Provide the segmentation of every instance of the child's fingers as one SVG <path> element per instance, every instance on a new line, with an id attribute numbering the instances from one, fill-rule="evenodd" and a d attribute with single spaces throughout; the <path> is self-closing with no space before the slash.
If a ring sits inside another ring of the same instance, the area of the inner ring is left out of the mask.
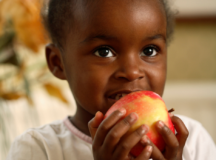
<path id="1" fill-rule="evenodd" d="M 186 127 L 182 121 L 181 119 L 176 116 L 172 116 L 174 117 L 171 117 L 171 119 L 174 125 L 177 132 L 176 138 L 177 137 L 179 143 L 179 147 L 181 151 L 182 152 L 186 141 L 188 137 L 189 133 Z"/>
<path id="2" fill-rule="evenodd" d="M 153 147 L 151 145 L 147 145 L 143 150 L 141 153 L 135 160 L 149 160 L 152 153 Z"/>
<path id="3" fill-rule="evenodd" d="M 146 146 L 151 146 L 153 147 L 149 150 L 149 154 L 150 153 L 152 154 L 150 155 L 153 160 L 165 160 L 164 156 L 163 155 L 159 149 L 155 146 L 147 136 L 144 136 L 146 137 L 142 139 L 145 139 L 145 144 L 149 144 Z"/>
<path id="4" fill-rule="evenodd" d="M 95 115 L 95 117 L 91 120 L 89 121 L 88 126 L 92 139 L 94 139 L 94 137 L 98 128 L 100 124 L 103 120 L 104 116 L 103 115 L 99 110 Z"/>
<path id="5" fill-rule="evenodd" d="M 134 113 L 129 114 L 126 118 L 125 118 L 119 122 L 110 130 L 105 139 L 104 144 L 104 148 L 108 151 L 113 152 L 113 149 L 115 149 L 115 147 L 119 142 L 121 138 L 122 138 L 124 134 L 125 135 L 130 128 L 136 121 L 138 119 L 138 115 Z"/>
<path id="6" fill-rule="evenodd" d="M 133 155 L 129 154 L 128 157 L 125 158 L 125 160 L 134 160 L 135 158 Z"/>
<path id="7" fill-rule="evenodd" d="M 97 148 L 103 144 L 104 142 L 104 140 L 107 135 L 107 134 L 112 127 L 125 115 L 126 111 L 124 108 L 120 108 L 120 109 L 115 111 L 111 114 L 104 120 L 102 122 L 99 126 L 95 135 L 95 139 L 93 143 L 93 147 Z"/>
<path id="8" fill-rule="evenodd" d="M 158 122 L 157 123 L 157 127 L 159 132 L 162 136 L 166 144 L 166 149 L 164 155 L 161 152 L 151 141 L 151 145 L 153 146 L 152 156 L 150 157 L 153 158 L 155 160 L 174 159 L 175 159 L 179 156 L 182 156 L 183 147 L 184 147 L 186 140 L 188 136 L 188 131 L 183 122 L 179 118 L 175 116 L 171 116 L 171 119 L 178 133 L 176 136 L 173 133 L 164 123 Z"/>
<path id="9" fill-rule="evenodd" d="M 159 121 L 158 121 L 156 125 L 157 125 L 157 128 L 159 132 L 163 138 L 166 144 L 165 158 L 166 157 L 168 159 L 174 159 L 176 156 L 178 152 L 179 147 L 179 143 L 178 140 L 175 135 L 164 123 L 165 122 Z"/>
<path id="10" fill-rule="evenodd" d="M 122 139 L 121 140 L 118 145 L 115 149 L 113 156 L 117 159 L 122 159 L 128 155 L 129 155 L 129 153 L 133 147 L 137 144 L 148 131 L 149 129 L 149 127 L 145 125 L 143 125 L 140 127 L 129 135 L 130 136 L 125 137 Z"/>

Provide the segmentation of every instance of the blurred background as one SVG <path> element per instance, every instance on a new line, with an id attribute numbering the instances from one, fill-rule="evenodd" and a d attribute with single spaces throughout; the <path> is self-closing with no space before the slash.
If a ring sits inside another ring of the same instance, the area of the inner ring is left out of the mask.
<path id="1" fill-rule="evenodd" d="M 49 41 L 40 19 L 40 9 L 44 0 L 0 0 L 0 160 L 5 159 L 12 141 L 19 135 L 29 128 L 35 127 L 49 123 L 56 120 L 63 119 L 68 115 L 72 115 L 76 110 L 74 101 L 66 82 L 57 79 L 48 71 L 45 60 L 44 51 L 44 47 Z M 178 13 L 176 16 L 175 33 L 172 41 L 168 49 L 168 71 L 167 82 L 163 98 L 164 98 L 168 109 L 175 108 L 175 114 L 182 114 L 197 120 L 205 127 L 216 143 L 216 130 L 215 126 L 216 118 L 216 26 L 216 0 L 171 0 L 171 7 Z"/>

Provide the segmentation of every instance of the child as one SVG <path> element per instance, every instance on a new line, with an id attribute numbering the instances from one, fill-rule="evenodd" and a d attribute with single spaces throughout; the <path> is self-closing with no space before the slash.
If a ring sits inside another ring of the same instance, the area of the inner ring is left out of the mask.
<path id="1" fill-rule="evenodd" d="M 61 79 L 67 80 L 76 101 L 77 107 L 77 111 L 75 115 L 64 120 L 52 123 L 39 128 L 31 129 L 17 139 L 13 144 L 8 156 L 8 160 L 87 160 L 111 160 L 115 159 L 120 160 L 127 160 L 131 159 L 142 160 L 147 160 L 151 158 L 155 160 L 216 160 L 216 149 L 214 143 L 206 132 L 198 122 L 182 116 L 181 119 L 175 116 L 171 115 L 172 121 L 178 134 L 174 135 L 160 120 L 156 125 L 159 132 L 165 140 L 166 148 L 164 152 L 160 152 L 150 141 L 145 135 L 148 131 L 148 126 L 144 125 L 139 128 L 130 135 L 126 137 L 122 138 L 134 122 L 139 118 L 134 112 L 122 120 L 120 120 L 125 113 L 125 109 L 120 109 L 112 113 L 108 118 L 103 121 L 103 117 L 107 110 L 122 96 L 129 93 L 141 90 L 148 90 L 153 91 L 162 96 L 166 78 L 167 50 L 167 43 L 170 31 L 170 12 L 165 2 L 160 0 L 80 0 L 51 0 L 49 6 L 48 14 L 46 24 L 53 43 L 46 47 L 46 57 L 49 68 L 54 75 Z M 144 147 L 143 151 L 138 157 L 134 157 L 129 153 L 132 147 L 138 142 L 142 143 Z"/>

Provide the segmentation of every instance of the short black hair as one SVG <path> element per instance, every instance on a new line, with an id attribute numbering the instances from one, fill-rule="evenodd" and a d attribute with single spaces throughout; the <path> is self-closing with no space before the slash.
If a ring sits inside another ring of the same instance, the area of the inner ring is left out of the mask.
<path id="1" fill-rule="evenodd" d="M 73 16 L 73 7 L 74 7 L 77 0 L 49 0 L 49 1 L 48 5 L 45 5 L 42 10 L 42 16 L 44 24 L 53 43 L 62 48 L 62 44 L 64 40 L 66 33 L 70 31 L 70 29 L 73 24 L 74 17 Z M 167 44 L 171 41 L 174 30 L 174 13 L 171 9 L 169 5 L 168 0 L 159 0 L 161 1 L 165 11 L 167 23 Z M 86 2 L 89 0 L 85 0 Z"/>

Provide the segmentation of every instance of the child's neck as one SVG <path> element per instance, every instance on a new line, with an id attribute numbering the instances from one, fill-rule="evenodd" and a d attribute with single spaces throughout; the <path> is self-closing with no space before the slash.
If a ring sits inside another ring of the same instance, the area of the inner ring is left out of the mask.
<path id="1" fill-rule="evenodd" d="M 89 136 L 91 136 L 88 128 L 88 123 L 94 116 L 85 110 L 81 107 L 77 107 L 77 109 L 76 114 L 72 117 L 70 119 L 71 123 L 78 129 L 85 134 Z"/>

